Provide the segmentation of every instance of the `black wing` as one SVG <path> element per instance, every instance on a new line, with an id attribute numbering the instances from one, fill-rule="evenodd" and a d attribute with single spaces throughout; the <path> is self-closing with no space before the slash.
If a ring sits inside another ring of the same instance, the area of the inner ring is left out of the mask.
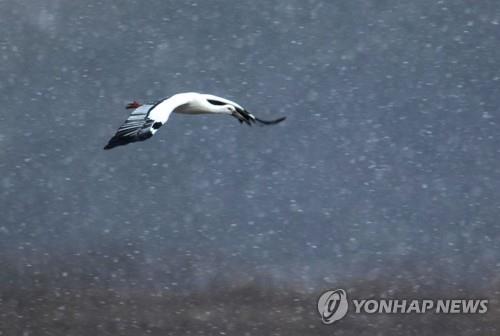
<path id="1" fill-rule="evenodd" d="M 161 125 L 156 125 L 154 120 L 148 118 L 149 111 L 151 110 L 154 105 L 141 105 L 132 112 L 128 118 L 119 128 L 114 136 L 110 139 L 108 143 L 104 148 L 105 150 L 133 142 L 142 141 L 150 138 Z"/>

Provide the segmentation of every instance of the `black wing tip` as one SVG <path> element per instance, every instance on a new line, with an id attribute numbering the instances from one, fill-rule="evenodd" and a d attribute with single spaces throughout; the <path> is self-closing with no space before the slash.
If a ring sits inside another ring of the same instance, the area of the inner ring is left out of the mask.
<path id="1" fill-rule="evenodd" d="M 262 125 L 272 125 L 277 124 L 285 120 L 286 118 L 285 116 L 272 120 L 266 120 L 260 119 L 256 117 L 244 109 L 237 109 L 237 112 L 232 115 L 237 118 L 241 125 L 243 122 L 249 126 L 252 126 L 252 124 L 257 122 Z"/>
<path id="2" fill-rule="evenodd" d="M 120 146 L 123 146 L 128 144 L 132 142 L 134 142 L 134 140 L 118 136 L 115 136 L 109 140 L 107 145 L 102 149 L 107 150 Z"/>
<path id="3" fill-rule="evenodd" d="M 117 139 L 111 139 L 108 143 L 103 149 L 105 150 L 109 150 L 115 147 L 126 144 L 121 142 L 116 140 Z"/>
<path id="4" fill-rule="evenodd" d="M 274 125 L 282 122 L 287 119 L 286 118 L 285 116 L 272 120 L 264 120 L 257 118 L 255 118 L 256 121 L 262 124 L 267 125 Z"/>

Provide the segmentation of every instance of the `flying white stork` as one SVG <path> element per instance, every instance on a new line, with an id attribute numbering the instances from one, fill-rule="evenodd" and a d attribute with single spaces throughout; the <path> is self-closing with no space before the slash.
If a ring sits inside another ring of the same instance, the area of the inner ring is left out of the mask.
<path id="1" fill-rule="evenodd" d="M 172 113 L 189 114 L 193 115 L 198 114 L 221 114 L 230 115 L 238 119 L 239 123 L 245 123 L 250 126 L 254 123 L 266 125 L 273 125 L 285 120 L 285 116 L 274 120 L 262 120 L 249 113 L 246 109 L 234 102 L 214 95 L 190 92 L 188 93 L 180 93 L 168 98 L 160 100 L 154 104 L 141 104 L 135 101 L 125 107 L 133 110 L 129 117 L 119 128 L 116 133 L 109 141 L 103 149 L 110 149 L 118 146 L 125 145 L 132 142 L 143 141 L 151 137 L 157 132 L 159 128 L 165 124 Z"/>

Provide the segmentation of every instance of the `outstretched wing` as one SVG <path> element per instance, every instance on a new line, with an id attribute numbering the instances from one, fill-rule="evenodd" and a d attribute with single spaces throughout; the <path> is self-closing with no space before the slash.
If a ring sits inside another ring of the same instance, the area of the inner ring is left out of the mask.
<path id="1" fill-rule="evenodd" d="M 149 118 L 150 111 L 157 105 L 141 105 L 135 108 L 128 118 L 119 128 L 114 136 L 110 139 L 108 143 L 103 149 L 110 149 L 118 146 L 125 145 L 132 142 L 142 141 L 151 137 L 162 125 L 162 123 Z"/>

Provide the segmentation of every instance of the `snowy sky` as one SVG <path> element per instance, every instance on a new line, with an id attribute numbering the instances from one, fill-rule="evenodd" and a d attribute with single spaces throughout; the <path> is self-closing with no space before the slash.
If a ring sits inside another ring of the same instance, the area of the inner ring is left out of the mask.
<path id="1" fill-rule="evenodd" d="M 500 103 L 500 11 L 496 1 L 263 1 L 109 1 L 0 1 L 0 104 L 0 256 L 7 281 L 29 282 L 34 273 L 58 283 L 78 284 L 123 281 L 133 286 L 179 287 L 189 291 L 216 280 L 232 282 L 263 276 L 309 291 L 360 278 L 379 279 L 391 276 L 432 288 L 445 285 L 457 290 L 469 283 L 487 288 L 500 282 L 500 129 L 498 112 Z M 150 102 L 184 90 L 210 93 L 233 99 L 263 119 L 286 115 L 286 122 L 276 127 L 245 127 L 228 117 L 174 115 L 153 139 L 103 152 L 102 147 L 129 113 L 123 107 L 131 101 Z"/>

